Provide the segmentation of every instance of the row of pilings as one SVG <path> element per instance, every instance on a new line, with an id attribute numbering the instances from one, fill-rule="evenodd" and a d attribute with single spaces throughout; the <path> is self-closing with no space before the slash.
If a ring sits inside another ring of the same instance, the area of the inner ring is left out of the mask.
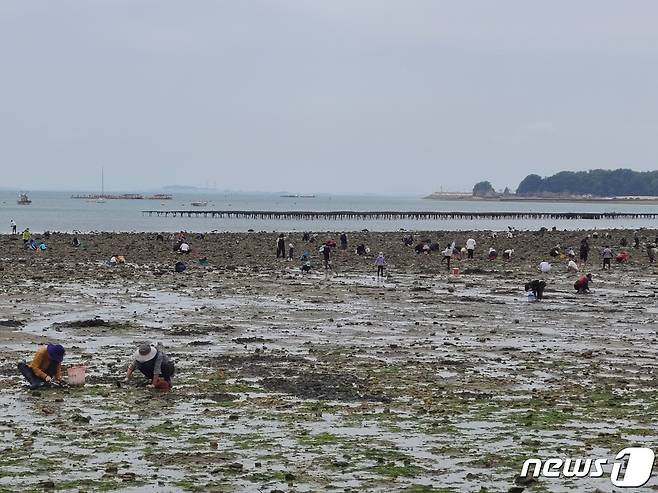
<path id="1" fill-rule="evenodd" d="M 196 217 L 232 219 L 271 220 L 346 220 L 350 221 L 371 220 L 498 220 L 506 219 L 513 220 L 546 220 L 619 219 L 658 219 L 658 213 L 640 213 L 598 212 L 594 213 L 576 212 L 446 212 L 424 211 L 290 211 L 222 210 L 146 210 L 141 213 L 147 216 L 170 217 Z"/>

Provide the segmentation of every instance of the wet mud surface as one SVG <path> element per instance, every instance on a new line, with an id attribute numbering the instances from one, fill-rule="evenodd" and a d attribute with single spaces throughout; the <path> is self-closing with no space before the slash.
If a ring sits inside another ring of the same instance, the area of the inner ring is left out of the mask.
<path id="1" fill-rule="evenodd" d="M 194 252 L 184 258 L 189 270 L 179 275 L 172 269 L 179 256 L 152 235 L 82 235 L 83 248 L 69 246 L 70 236 L 51 235 L 48 251 L 38 254 L 21 250 L 22 241 L 0 236 L 0 412 L 0 491 L 207 491 L 302 492 L 318 491 L 485 492 L 613 492 L 608 475 L 597 479 L 542 479 L 525 486 L 515 481 L 526 458 L 610 458 L 626 446 L 658 447 L 658 332 L 657 273 L 642 248 L 629 248 L 631 261 L 603 273 L 595 250 L 608 242 L 616 249 L 622 235 L 631 241 L 633 233 L 616 231 L 611 240 L 592 239 L 592 294 L 576 295 L 564 260 L 554 262 L 551 273 L 541 276 L 536 266 L 556 243 L 577 248 L 583 232 L 522 233 L 511 240 L 478 234 L 476 260 L 455 262 L 462 274 L 450 276 L 439 252 L 419 256 L 401 243 L 402 233 L 350 233 L 352 246 L 364 241 L 372 251 L 366 258 L 338 250 L 333 260 L 335 272 L 325 277 L 315 242 L 307 247 L 297 234 L 293 244 L 311 251 L 315 271 L 303 277 L 296 262 L 275 259 L 275 234 L 225 234 L 190 240 Z M 65 366 L 80 363 L 87 365 L 87 386 L 30 392 L 15 369 L 17 361 L 30 358 L 37 344 L 54 341 L 66 345 Z M 140 377 L 120 385 L 135 346 L 144 342 L 162 342 L 177 367 L 172 393 L 150 390 Z M 527 302 L 522 283 L 533 278 L 544 278 L 548 284 L 544 302 Z M 512 262 L 482 258 L 490 245 L 516 250 Z M 374 279 L 374 257 L 381 249 L 387 256 L 387 279 Z M 466 234 L 429 233 L 416 236 L 464 244 Z M 111 267 L 103 264 L 112 255 L 125 255 L 127 264 Z M 640 491 L 658 491 L 655 475 Z M 655 239 L 655 231 L 641 231 L 647 242 Z"/>

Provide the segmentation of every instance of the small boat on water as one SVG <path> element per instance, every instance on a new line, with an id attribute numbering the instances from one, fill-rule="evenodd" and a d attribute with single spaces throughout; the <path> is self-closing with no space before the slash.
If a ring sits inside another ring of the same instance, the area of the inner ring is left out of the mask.
<path id="1" fill-rule="evenodd" d="M 22 205 L 28 205 L 32 203 L 32 201 L 25 192 L 21 192 L 18 197 L 17 204 Z"/>
<path id="2" fill-rule="evenodd" d="M 199 207 L 204 207 L 208 205 L 208 201 L 192 201 L 191 204 L 192 206 Z"/>

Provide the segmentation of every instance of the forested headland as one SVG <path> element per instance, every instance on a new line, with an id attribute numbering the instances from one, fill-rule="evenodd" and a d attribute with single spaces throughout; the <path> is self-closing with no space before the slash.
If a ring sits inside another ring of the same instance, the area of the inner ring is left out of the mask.
<path id="1" fill-rule="evenodd" d="M 640 172 L 629 169 L 619 169 L 613 170 L 595 169 L 587 171 L 562 171 L 551 176 L 543 177 L 536 174 L 530 174 L 523 179 L 516 190 L 516 194 L 520 196 L 548 196 L 589 195 L 597 197 L 644 196 L 658 196 L 658 171 L 648 171 Z"/>

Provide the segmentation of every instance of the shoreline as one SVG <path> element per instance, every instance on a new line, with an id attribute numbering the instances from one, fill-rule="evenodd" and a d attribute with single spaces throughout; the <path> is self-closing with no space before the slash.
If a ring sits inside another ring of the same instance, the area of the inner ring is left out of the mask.
<path id="1" fill-rule="evenodd" d="M 217 235 L 264 235 L 280 232 L 302 235 L 306 231 L 322 234 L 329 233 L 338 236 L 343 232 L 352 235 L 360 235 L 364 233 L 379 234 L 400 234 L 411 233 L 415 235 L 432 234 L 482 235 L 493 232 L 500 233 L 506 233 L 509 226 L 515 224 L 514 220 L 501 219 L 483 220 L 469 220 L 470 221 L 496 221 L 496 225 L 486 224 L 495 227 L 438 229 L 427 228 L 428 224 L 436 225 L 451 220 L 417 220 L 419 228 L 373 229 L 367 229 L 369 221 L 362 221 L 363 228 L 357 229 L 344 228 L 328 229 L 319 226 L 328 224 L 317 221 L 299 221 L 305 226 L 298 228 L 289 228 L 281 227 L 273 221 L 273 228 L 253 230 L 186 229 L 182 230 L 190 234 Z M 179 233 L 181 229 L 143 230 L 91 230 L 87 231 L 77 230 L 40 230 L 30 229 L 33 236 L 43 237 L 47 232 L 51 235 L 72 237 L 114 235 L 146 235 L 154 238 L 157 234 L 169 235 Z M 608 232 L 630 232 L 632 237 L 632 231 L 652 231 L 657 228 L 643 226 L 631 227 L 620 225 L 617 227 L 595 227 L 557 228 L 556 231 L 570 233 L 595 232 L 601 233 Z M 602 220 L 596 219 L 566 219 L 562 221 L 569 223 L 574 222 L 591 224 Z M 541 231 L 541 227 L 535 228 L 513 228 L 518 233 L 537 233 Z M 549 233 L 553 230 L 551 220 L 537 220 L 526 220 L 541 222 Z M 3 232 L 0 236 L 0 244 L 2 238 L 12 238 L 11 234 Z M 373 223 L 381 224 L 383 221 L 372 220 Z M 21 231 L 14 236 L 20 240 Z M 396 221 L 385 221 L 393 226 Z"/>
<path id="2" fill-rule="evenodd" d="M 422 197 L 423 200 L 453 201 L 458 202 L 533 202 L 556 203 L 593 203 L 597 204 L 604 203 L 650 205 L 654 205 L 658 204 L 658 198 L 624 198 L 612 197 L 588 198 L 566 197 L 491 197 L 478 197 L 466 194 L 463 196 L 446 196 L 432 194 Z"/>

